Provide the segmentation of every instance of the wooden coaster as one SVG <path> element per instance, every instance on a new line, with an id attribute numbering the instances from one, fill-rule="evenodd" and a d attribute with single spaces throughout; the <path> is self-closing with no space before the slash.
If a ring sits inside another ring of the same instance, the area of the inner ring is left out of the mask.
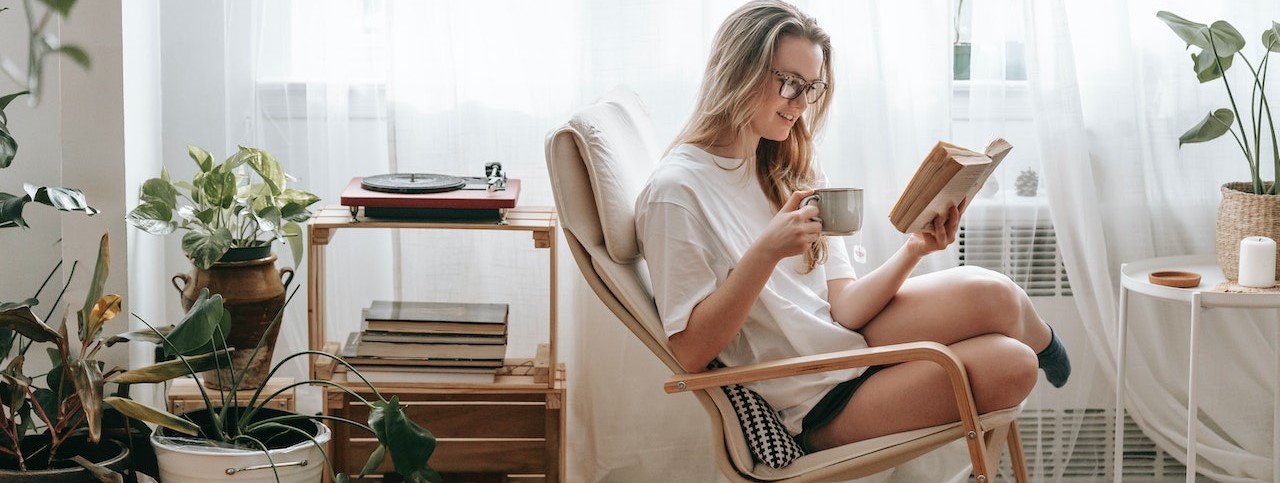
<path id="1" fill-rule="evenodd" d="M 1202 277 L 1196 273 L 1181 271 L 1157 271 L 1149 274 L 1149 282 L 1153 284 L 1181 288 L 1190 288 L 1198 286 Z"/>

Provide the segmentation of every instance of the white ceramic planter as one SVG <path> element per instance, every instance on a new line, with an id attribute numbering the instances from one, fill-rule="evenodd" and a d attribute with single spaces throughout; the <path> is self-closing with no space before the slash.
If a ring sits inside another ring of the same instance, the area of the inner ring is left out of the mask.
<path id="1" fill-rule="evenodd" d="M 161 482 L 197 483 L 216 482 L 258 483 L 312 483 L 322 481 L 322 475 L 327 469 L 320 448 L 308 440 L 283 449 L 270 450 L 270 459 L 260 450 L 234 450 L 173 444 L 160 436 L 158 431 L 150 437 L 158 462 Z M 331 439 L 331 431 L 325 426 L 318 423 L 319 431 L 315 439 L 322 446 Z M 275 465 L 275 472 L 270 468 L 273 461 Z"/>

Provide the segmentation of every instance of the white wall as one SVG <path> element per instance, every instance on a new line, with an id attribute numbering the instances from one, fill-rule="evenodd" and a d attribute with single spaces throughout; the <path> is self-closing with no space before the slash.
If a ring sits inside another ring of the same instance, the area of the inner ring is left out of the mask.
<path id="1" fill-rule="evenodd" d="M 45 81 L 50 88 L 39 106 L 32 108 L 25 97 L 14 101 L 5 111 L 8 118 L 8 127 L 19 146 L 17 157 L 9 168 L 0 170 L 0 191 L 21 196 L 24 182 L 40 185 L 59 185 L 61 177 L 61 125 L 60 120 L 61 100 L 58 95 L 59 73 L 56 64 L 46 71 Z M 0 230 L 0 301 L 18 301 L 32 296 L 45 277 L 61 257 L 61 250 L 56 244 L 62 235 L 59 217 L 63 216 L 83 218 L 80 214 L 63 214 L 42 205 L 29 204 L 23 215 L 32 229 L 11 228 Z M 0 13 L 0 56 L 22 67 L 27 64 L 26 45 L 27 31 L 25 17 L 21 9 L 12 9 Z M 0 73 L 0 95 L 8 95 L 26 88 Z M 48 305 L 56 295 L 56 290 L 43 294 Z M 43 317 L 47 311 L 48 306 L 37 308 L 36 313 Z M 11 2 L 4 2 L 4 6 L 12 7 Z"/>
<path id="2" fill-rule="evenodd" d="M 128 313 L 128 248 L 123 220 L 125 212 L 125 161 L 122 23 L 122 7 L 120 2 L 79 2 L 63 25 L 62 42 L 84 46 L 89 52 L 94 64 L 89 71 L 84 71 L 68 60 L 59 59 L 63 77 L 59 84 L 50 84 L 49 92 L 60 89 L 62 98 L 61 107 L 63 184 L 81 188 L 100 214 L 87 218 L 73 214 L 62 215 L 62 253 L 65 260 L 83 260 L 67 296 L 74 303 L 72 312 L 80 306 L 87 291 L 87 283 L 93 274 L 94 259 L 103 233 L 110 233 L 111 267 L 105 291 L 122 295 L 125 299 L 124 314 Z M 107 367 L 127 365 L 127 353 L 123 350 L 105 350 L 99 357 L 107 362 Z M 127 327 L 127 317 L 119 317 L 105 325 L 104 334 L 122 333 Z"/>
<path id="3" fill-rule="evenodd" d="M 128 207 L 136 206 L 137 188 L 147 179 L 160 173 L 162 128 L 161 117 L 160 27 L 159 0 L 132 0 L 123 5 L 123 62 L 125 111 L 124 116 L 125 158 L 125 194 Z M 128 272 L 129 292 L 132 296 L 129 305 L 130 310 L 152 323 L 152 314 L 166 314 L 166 299 L 173 299 L 168 277 L 161 264 L 136 262 L 148 260 L 164 260 L 165 239 L 129 227 L 128 232 L 128 260 L 135 262 L 119 268 Z M 129 345 L 130 359 L 135 362 L 148 361 L 153 349 L 152 344 L 137 343 Z M 138 400 L 149 400 L 157 396 L 148 387 L 135 386 L 131 395 Z M 130 328 L 141 328 L 142 324 L 135 320 L 129 320 Z"/>

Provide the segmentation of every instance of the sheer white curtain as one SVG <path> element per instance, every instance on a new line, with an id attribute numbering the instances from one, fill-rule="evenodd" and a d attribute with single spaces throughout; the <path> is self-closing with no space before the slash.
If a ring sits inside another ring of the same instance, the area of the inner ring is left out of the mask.
<path id="1" fill-rule="evenodd" d="M 389 0 L 272 2 L 229 0 L 225 1 L 226 145 L 259 145 L 276 154 L 304 186 L 334 205 L 352 176 L 414 171 L 478 176 L 485 162 L 501 162 L 509 175 L 523 181 L 521 205 L 552 205 L 542 154 L 545 135 L 594 98 L 621 84 L 636 90 L 647 103 L 660 142 L 671 139 L 687 117 L 714 30 L 739 1 L 541 2 L 417 2 Z M 951 12 L 930 0 L 905 2 L 798 2 L 832 33 L 840 85 L 826 134 L 820 141 L 820 155 L 833 184 L 859 186 L 869 190 L 865 232 L 845 241 L 866 245 L 869 263 L 856 267 L 865 273 L 888 257 L 904 239 L 885 221 L 885 214 L 927 150 L 940 138 L 979 148 L 1003 129 L 997 120 L 961 133 L 952 133 Z M 583 284 L 566 250 L 560 251 L 559 343 L 569 370 L 568 469 L 569 481 L 707 481 L 716 479 L 706 417 L 691 397 L 665 395 L 659 388 L 667 371 L 615 321 Z M 546 338 L 547 256 L 525 236 L 355 230 L 338 234 L 329 246 L 326 308 L 330 340 L 358 328 L 359 309 L 374 299 L 396 298 L 511 303 L 512 357 L 532 355 L 534 344 Z M 965 450 L 958 446 L 899 470 L 898 481 L 965 480 Z M 277 355 L 305 347 L 305 311 L 299 298 L 288 313 Z M 955 266 L 954 252 L 928 258 L 919 272 Z M 969 104 L 983 109 L 1001 92 L 994 87 Z"/>
<path id="2" fill-rule="evenodd" d="M 1162 9 L 1205 24 L 1225 18 L 1245 34 L 1248 54 L 1255 59 L 1260 54 L 1258 34 L 1280 15 L 1280 6 L 1272 1 L 1224 2 L 1022 1 L 1030 16 L 1029 31 L 1034 39 L 1029 54 L 1034 106 L 1053 214 L 1078 305 L 1094 350 L 1109 379 L 1114 376 L 1118 270 L 1121 263 L 1157 256 L 1213 252 L 1213 222 L 1221 183 L 1246 177 L 1245 165 L 1235 145 L 1228 140 L 1177 148 L 1177 137 L 1211 110 L 1227 104 L 1220 81 L 1201 86 L 1194 79 L 1183 43 L 1154 15 Z M 1231 311 L 1211 311 L 1202 330 L 1198 371 L 1203 382 L 1198 430 L 1200 472 L 1221 481 L 1270 481 L 1272 477 L 1272 397 L 1274 385 L 1275 316 Z M 1130 297 L 1128 412 L 1160 447 L 1184 460 L 1188 331 L 1186 307 Z M 1241 61 L 1230 75 L 1237 89 L 1247 87 Z"/>

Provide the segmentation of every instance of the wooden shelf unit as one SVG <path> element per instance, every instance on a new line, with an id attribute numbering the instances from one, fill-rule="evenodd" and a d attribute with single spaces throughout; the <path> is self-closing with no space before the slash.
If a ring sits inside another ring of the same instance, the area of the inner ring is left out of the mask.
<path id="1" fill-rule="evenodd" d="M 434 469 L 442 473 L 501 474 L 503 481 L 564 481 L 565 368 L 557 362 L 556 230 L 558 221 L 553 207 L 518 207 L 505 211 L 504 224 L 491 221 L 429 221 L 372 219 L 343 206 L 330 206 L 318 211 L 308 223 L 308 343 L 311 350 L 334 350 L 335 344 L 325 333 L 326 247 L 338 229 L 422 229 L 530 231 L 536 249 L 549 249 L 549 339 L 536 358 L 546 358 L 547 367 L 556 368 L 555 377 L 537 377 L 530 375 L 499 375 L 495 383 L 473 384 L 443 383 L 375 383 L 383 395 L 397 395 L 412 419 L 418 421 L 438 438 L 438 446 L 430 461 Z M 347 425 L 335 425 L 330 455 L 336 467 L 357 475 L 377 442 L 371 435 L 354 434 Z M 324 413 L 361 421 L 367 417 L 367 407 L 354 403 L 357 398 L 339 388 L 324 386 Z M 359 381 L 348 385 L 346 372 L 322 363 L 312 356 L 310 370 L 313 377 L 327 379 L 368 398 L 372 392 Z M 504 372 L 522 374 L 512 369 L 532 366 L 530 359 L 508 360 Z M 391 470 L 389 458 L 375 474 Z"/>
<path id="2" fill-rule="evenodd" d="M 185 377 L 174 380 L 168 392 L 167 399 L 170 412 L 176 414 L 192 411 L 206 407 L 205 402 L 197 387 L 197 382 Z M 295 392 L 293 388 L 289 388 L 269 401 L 266 407 L 290 411 L 295 411 Z M 265 383 L 259 397 L 264 398 L 294 383 L 294 378 L 278 377 L 273 377 Z M 245 403 L 251 399 L 255 389 L 237 391 L 236 398 Z M 206 391 L 217 404 L 218 390 L 206 388 Z"/>

